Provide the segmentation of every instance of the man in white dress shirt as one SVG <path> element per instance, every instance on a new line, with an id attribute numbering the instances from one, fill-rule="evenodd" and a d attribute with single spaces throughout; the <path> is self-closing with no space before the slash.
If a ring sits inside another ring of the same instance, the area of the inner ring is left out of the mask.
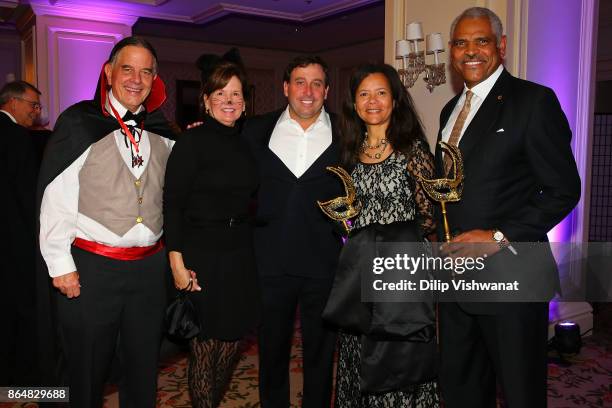
<path id="1" fill-rule="evenodd" d="M 147 41 L 136 37 L 128 37 L 116 44 L 103 70 L 96 97 L 93 101 L 83 101 L 67 109 L 58 120 L 41 168 L 40 248 L 54 287 L 59 289 L 55 295 L 65 378 L 70 388 L 70 405 L 81 407 L 101 406 L 104 386 L 118 341 L 122 376 L 119 390 L 121 406 L 153 407 L 156 399 L 157 362 L 162 333 L 162 323 L 166 302 L 165 289 L 166 257 L 162 241 L 162 195 L 165 166 L 173 142 L 167 138 L 171 134 L 160 112 L 155 110 L 165 101 L 163 85 L 157 75 L 157 60 L 154 49 Z"/>
<path id="2" fill-rule="evenodd" d="M 302 329 L 304 382 L 302 404 L 304 408 L 322 408 L 330 405 L 335 334 L 320 318 L 328 297 L 340 249 L 340 240 L 333 232 L 333 225 L 318 208 L 316 202 L 338 196 L 343 192 L 340 181 L 324 167 L 338 164 L 338 149 L 334 135 L 334 116 L 327 113 L 323 105 L 326 98 L 329 86 L 326 64 L 316 56 L 296 57 L 285 70 L 284 91 L 289 103 L 286 109 L 257 117 L 247 122 L 243 134 L 250 143 L 260 171 L 260 188 L 258 198 L 258 224 L 255 230 L 255 249 L 262 294 L 262 325 L 259 332 L 260 381 L 260 400 L 263 408 L 289 407 L 289 365 L 291 342 L 296 313 L 298 309 Z"/>

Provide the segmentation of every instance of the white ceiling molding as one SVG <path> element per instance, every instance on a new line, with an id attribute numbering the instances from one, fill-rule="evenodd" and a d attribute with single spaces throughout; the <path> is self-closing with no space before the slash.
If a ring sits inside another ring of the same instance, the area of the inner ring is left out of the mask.
<path id="1" fill-rule="evenodd" d="M 228 3 L 219 3 L 196 15 L 192 16 L 192 23 L 200 24 L 212 21 L 229 14 L 239 14 L 265 17 L 297 22 L 305 23 L 335 14 L 362 6 L 378 2 L 380 0 L 345 0 L 323 7 L 321 7 L 311 12 L 303 13 L 291 13 L 268 9 L 251 7 Z"/>
<path id="2" fill-rule="evenodd" d="M 325 17 L 336 14 L 370 4 L 378 3 L 378 0 L 347 0 L 332 4 L 326 7 L 322 7 L 312 12 L 306 13 L 302 15 L 302 22 L 308 22 Z"/>
<path id="3" fill-rule="evenodd" d="M 0 7 L 16 8 L 19 4 L 19 0 L 4 0 L 0 1 Z"/>
<path id="4" fill-rule="evenodd" d="M 127 3 L 143 4 L 151 6 L 157 6 L 161 5 L 165 3 L 170 0 L 122 0 Z"/>
<path id="5" fill-rule="evenodd" d="M 111 11 L 106 8 L 87 6 L 74 7 L 74 5 L 70 5 L 58 4 L 52 5 L 32 1 L 30 4 L 35 15 L 44 15 L 65 17 L 95 21 L 116 23 L 133 26 L 140 16 L 138 16 L 118 11 Z"/>
<path id="6" fill-rule="evenodd" d="M 284 12 L 279 11 L 245 6 L 225 3 L 219 3 L 196 15 L 192 16 L 191 22 L 199 24 L 210 22 L 229 14 L 239 14 L 274 18 L 292 21 L 301 21 L 301 15 L 299 14 Z"/>
<path id="7" fill-rule="evenodd" d="M 325 17 L 363 6 L 376 3 L 381 0 L 345 0 L 335 1 L 328 5 L 316 8 L 311 11 L 301 12 L 282 11 L 265 8 L 239 4 L 245 1 L 200 1 L 189 3 L 182 0 L 116 0 L 104 6 L 103 2 L 92 0 L 30 0 L 31 5 L 36 14 L 43 14 L 102 21 L 109 21 L 133 25 L 139 17 L 182 22 L 201 24 L 213 21 L 229 14 L 249 15 L 303 23 L 310 22 Z M 7 4 L 12 7 L 19 5 L 19 0 L 0 0 L 0 5 Z M 294 10 L 304 10 L 304 7 L 293 7 Z"/>

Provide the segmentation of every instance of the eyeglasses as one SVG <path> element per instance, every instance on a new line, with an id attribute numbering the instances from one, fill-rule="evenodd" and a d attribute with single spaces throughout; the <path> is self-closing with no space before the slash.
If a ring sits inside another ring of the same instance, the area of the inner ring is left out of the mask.
<path id="1" fill-rule="evenodd" d="M 34 110 L 42 110 L 42 105 L 38 102 L 31 101 L 27 99 L 20 97 L 15 97 L 13 98 L 21 100 L 28 103 L 29 103 Z"/>

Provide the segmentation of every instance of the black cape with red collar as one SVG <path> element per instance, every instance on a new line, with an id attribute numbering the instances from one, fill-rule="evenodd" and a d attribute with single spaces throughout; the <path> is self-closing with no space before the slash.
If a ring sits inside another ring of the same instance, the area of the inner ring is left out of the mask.
<path id="1" fill-rule="evenodd" d="M 37 194 L 37 206 L 39 215 L 43 195 L 46 187 L 92 145 L 120 127 L 119 121 L 105 110 L 109 86 L 102 70 L 94 99 L 79 102 L 69 107 L 59 116 L 52 135 L 46 147 L 39 174 Z M 40 370 L 40 385 L 60 385 L 64 382 L 62 378 L 62 354 L 58 339 L 57 318 L 54 289 L 44 260 L 38 249 L 37 261 L 36 284 L 38 354 Z M 156 76 L 150 94 L 144 103 L 147 113 L 144 123 L 145 130 L 173 140 L 175 136 L 162 112 L 158 109 L 166 99 L 165 87 L 160 78 Z"/>
<path id="2" fill-rule="evenodd" d="M 46 186 L 79 157 L 87 148 L 115 130 L 120 128 L 119 122 L 105 109 L 107 97 L 107 87 L 104 75 L 102 75 L 97 87 L 96 96 L 93 100 L 82 101 L 68 108 L 59 116 L 52 135 L 47 145 L 40 171 L 38 187 L 39 199 L 40 200 Z M 147 115 L 144 124 L 145 130 L 173 140 L 174 136 L 163 113 L 158 109 L 166 99 L 164 83 L 157 77 L 153 85 L 152 91 L 144 104 L 147 111 Z"/>

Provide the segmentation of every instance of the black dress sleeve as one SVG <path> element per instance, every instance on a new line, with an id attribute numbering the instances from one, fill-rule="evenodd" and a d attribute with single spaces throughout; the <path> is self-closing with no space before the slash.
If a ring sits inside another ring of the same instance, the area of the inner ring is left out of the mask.
<path id="1" fill-rule="evenodd" d="M 193 186 L 193 180 L 197 170 L 197 155 L 194 144 L 194 136 L 193 132 L 186 132 L 178 138 L 168 159 L 166 168 L 163 198 L 163 206 L 164 228 L 165 239 L 168 251 L 175 251 L 182 252 L 183 240 L 182 242 L 183 235 L 182 230 L 184 210 L 191 194 Z"/>
<path id="2" fill-rule="evenodd" d="M 434 205 L 430 198 L 421 186 L 420 177 L 431 180 L 434 176 L 434 158 L 426 142 L 419 139 L 414 143 L 410 156 L 409 154 L 407 169 L 411 176 L 415 181 L 415 189 L 414 194 L 416 206 L 416 212 L 420 222 L 421 230 L 424 237 L 434 232 L 436 228 L 434 214 Z"/>

